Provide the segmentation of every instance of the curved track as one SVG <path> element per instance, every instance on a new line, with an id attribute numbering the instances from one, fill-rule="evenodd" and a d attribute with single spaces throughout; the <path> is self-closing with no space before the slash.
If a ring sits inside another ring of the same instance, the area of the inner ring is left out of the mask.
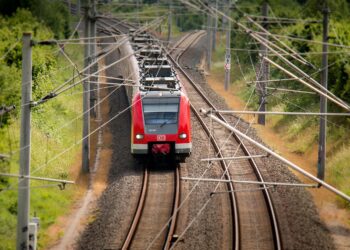
<path id="1" fill-rule="evenodd" d="M 261 185 L 253 185 L 235 184 L 229 183 L 227 189 L 235 192 L 229 192 L 232 205 L 232 221 L 234 235 L 232 248 L 237 249 L 281 249 L 282 245 L 278 227 L 277 220 L 270 195 L 265 186 Z M 237 136 L 217 125 L 210 131 L 208 124 L 211 122 L 208 118 L 204 118 L 197 112 L 200 108 L 209 109 L 215 109 L 215 107 L 191 78 L 181 67 L 178 62 L 187 50 L 199 39 L 206 33 L 204 31 L 190 33 L 179 41 L 172 49 L 172 54 L 168 54 L 169 59 L 176 68 L 180 79 L 185 87 L 191 102 L 192 110 L 208 135 L 216 151 L 219 158 L 233 156 L 250 156 L 249 152 L 247 148 Z M 169 174 L 160 174 L 165 181 L 164 183 L 155 181 L 144 183 L 143 187 L 149 187 L 146 191 L 141 192 L 141 197 L 145 196 L 149 197 L 143 202 L 139 201 L 139 207 L 143 212 L 135 212 L 141 214 L 139 218 L 135 217 L 134 222 L 129 233 L 123 249 L 144 249 L 152 238 L 151 228 L 161 228 L 176 209 L 175 203 L 175 198 L 171 199 L 173 206 L 170 205 L 169 197 L 175 197 L 177 192 L 168 184 L 176 182 L 170 180 Z M 226 179 L 258 181 L 263 181 L 263 178 L 254 160 L 250 159 L 248 160 L 233 161 L 221 160 L 221 165 L 224 170 L 228 170 L 228 174 L 224 174 Z M 156 248 L 169 248 L 172 236 L 171 229 L 168 234 L 163 232 L 163 234 L 152 247 Z M 154 177 L 145 179 L 160 180 L 156 173 Z M 159 227 L 154 225 L 154 221 L 161 221 Z M 159 212 L 154 211 L 156 203 L 158 206 Z M 238 190 L 245 190 L 250 188 L 249 192 L 241 192 Z M 169 188 L 158 188 L 164 184 Z M 161 206 L 154 201 L 162 201 Z M 224 116 L 218 116 L 223 120 L 225 120 Z M 170 229 L 176 226 L 169 225 Z M 175 218 L 172 223 L 176 223 Z"/>
<path id="2" fill-rule="evenodd" d="M 278 227 L 277 219 L 269 192 L 264 185 L 254 185 L 234 184 L 235 196 L 236 202 L 233 203 L 234 207 L 235 214 L 235 234 L 234 241 L 235 249 L 282 249 L 281 239 Z M 186 48 L 174 56 L 169 54 L 169 58 L 177 68 L 178 74 L 185 87 L 191 102 L 192 110 L 204 128 L 217 151 L 219 158 L 233 156 L 251 156 L 247 148 L 238 136 L 229 132 L 218 125 L 214 125 L 213 131 L 209 129 L 210 120 L 199 115 L 198 111 L 200 108 L 211 109 L 216 109 L 200 88 L 182 68 L 179 64 L 181 57 L 200 37 L 204 35 L 203 32 L 197 32 L 185 38 L 188 42 L 182 41 L 181 44 L 186 44 Z M 242 160 L 234 162 L 225 160 L 220 162 L 225 170 L 227 168 L 231 178 L 237 180 L 263 181 L 263 178 L 254 160 L 251 159 L 247 160 Z M 250 192 L 240 192 L 237 190 L 245 190 L 250 188 Z M 223 120 L 227 121 L 223 116 L 218 115 Z"/>

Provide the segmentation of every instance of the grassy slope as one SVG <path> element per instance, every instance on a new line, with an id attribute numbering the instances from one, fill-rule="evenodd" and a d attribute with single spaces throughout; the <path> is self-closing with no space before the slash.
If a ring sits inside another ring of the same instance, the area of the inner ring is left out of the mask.
<path id="1" fill-rule="evenodd" d="M 326 180 L 344 192 L 350 195 L 350 168 L 347 167 L 350 159 L 350 134 L 346 132 L 346 126 L 332 118 L 328 126 L 327 145 L 327 159 Z M 267 123 L 272 126 L 275 132 L 286 141 L 286 144 L 290 151 L 308 157 L 314 156 L 315 150 L 317 150 L 318 136 L 318 118 L 314 117 L 299 117 L 291 116 L 285 118 L 281 116 L 267 116 Z M 252 87 L 247 87 L 234 54 L 232 54 L 231 83 L 231 87 L 230 91 L 238 91 L 238 95 L 245 103 L 249 98 L 253 90 Z M 223 80 L 224 71 L 223 67 L 224 63 L 223 60 L 225 52 L 223 42 L 219 42 L 216 51 L 213 55 L 213 60 L 211 74 L 217 78 Z M 281 93 L 275 93 L 273 98 L 268 105 L 268 110 L 273 110 L 280 111 L 285 109 L 285 106 L 288 101 L 288 95 Z M 252 81 L 256 79 L 251 64 L 241 65 L 247 81 Z M 250 109 L 257 108 L 258 99 L 255 93 L 250 101 Z M 304 108 L 310 111 L 318 112 L 318 104 Z M 338 202 L 344 206 L 349 206 L 341 198 Z M 218 39 L 224 41 L 224 36 Z"/>
<path id="2" fill-rule="evenodd" d="M 42 107 L 38 107 L 33 113 L 32 120 L 31 171 L 36 176 L 41 176 L 53 178 L 72 179 L 75 177 L 70 175 L 70 167 L 76 161 L 80 151 L 80 145 L 76 146 L 56 160 L 52 161 L 46 166 L 44 164 L 56 155 L 77 142 L 81 136 L 81 119 L 77 120 L 61 130 L 56 130 L 61 126 L 76 117 L 82 112 L 81 87 L 77 87 L 72 91 L 44 104 Z M 48 238 L 45 234 L 45 230 L 49 226 L 54 223 L 57 217 L 67 212 L 74 199 L 77 194 L 77 188 L 68 185 L 65 191 L 60 191 L 57 186 L 47 182 L 31 181 L 31 216 L 37 215 L 40 219 L 39 246 L 44 246 L 47 242 Z M 11 190 L 0 193 L 0 249 L 13 249 L 15 245 L 16 225 L 17 196 L 16 185 L 17 181 L 14 179 L 10 179 L 10 184 L 14 186 L 15 190 Z M 20 123 L 19 118 L 13 118 L 13 124 L 7 129 L 0 130 L 3 146 L 6 151 L 17 151 L 19 147 L 19 131 Z M 58 56 L 58 67 L 54 70 L 51 78 L 57 83 L 60 83 L 72 76 L 72 69 L 63 67 L 68 64 L 62 56 Z M 76 61 L 82 57 L 82 47 L 73 47 L 71 46 L 66 48 L 66 52 L 71 55 Z M 11 158 L 9 163 L 10 171 L 14 173 L 18 173 L 19 152 L 17 152 Z M 34 188 L 34 186 L 54 185 L 46 188 Z M 69 95 L 77 91 L 79 94 Z"/>

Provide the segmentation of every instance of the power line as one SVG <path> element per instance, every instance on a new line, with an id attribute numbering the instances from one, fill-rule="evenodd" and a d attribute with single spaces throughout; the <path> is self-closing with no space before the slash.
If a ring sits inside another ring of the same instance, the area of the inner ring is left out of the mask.
<path id="1" fill-rule="evenodd" d="M 75 86 L 80 83 L 84 80 L 86 80 L 86 78 L 68 87 L 64 88 L 64 86 L 65 86 L 75 79 L 76 75 L 74 75 L 74 76 L 63 83 L 57 87 L 51 92 L 39 100 L 36 104 L 39 104 L 44 102 L 55 97 L 62 92 L 62 87 L 64 91 L 69 89 Z M 101 55 L 101 57 L 96 59 L 97 61 L 103 59 L 101 58 L 105 57 L 111 53 L 116 49 L 129 40 L 126 38 L 121 40 L 119 44 L 116 44 L 119 46 L 113 47 L 107 52 Z M 162 17 L 155 20 L 149 24 L 141 27 L 133 33 L 138 33 L 143 31 L 146 29 L 158 24 L 159 20 L 161 20 L 165 17 Z M 94 62 L 83 69 L 78 73 L 83 72 L 84 72 L 88 69 L 94 65 Z M 50 42 L 52 42 L 53 41 L 48 41 Z M 47 41 L 43 41 L 46 42 L 48 42 Z"/>
<path id="2" fill-rule="evenodd" d="M 350 49 L 350 46 L 340 44 L 332 43 L 326 43 L 321 41 L 311 40 L 303 38 L 293 36 L 289 36 L 274 34 L 270 33 L 269 36 L 273 36 L 283 38 L 299 41 L 300 41 L 317 44 L 322 45 L 326 45 L 334 47 Z M 266 34 L 263 32 L 256 32 L 254 33 L 261 34 Z"/>
<path id="3" fill-rule="evenodd" d="M 260 19 L 264 19 L 267 18 L 265 19 L 281 20 L 302 22 L 306 21 L 313 22 L 322 23 L 322 21 L 320 20 L 315 20 L 301 19 L 291 18 L 279 17 L 273 16 L 275 17 L 269 16 L 268 17 L 257 15 L 247 14 L 246 16 L 252 17 Z M 270 7 L 269 9 L 271 9 Z"/>
<path id="4" fill-rule="evenodd" d="M 15 43 L 1 56 L 0 60 L 2 60 L 16 47 L 20 41 L 19 40 L 18 38 Z"/>

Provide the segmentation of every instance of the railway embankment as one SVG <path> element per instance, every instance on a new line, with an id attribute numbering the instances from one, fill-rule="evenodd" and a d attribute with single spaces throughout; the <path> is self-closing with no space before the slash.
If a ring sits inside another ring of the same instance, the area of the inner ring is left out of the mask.
<path id="1" fill-rule="evenodd" d="M 297 118 L 267 117 L 267 122 L 265 127 L 256 124 L 257 118 L 252 115 L 243 115 L 242 117 L 245 121 L 254 120 L 253 126 L 257 134 L 262 141 L 288 159 L 315 175 L 317 170 L 317 140 L 318 126 L 314 120 L 303 117 Z M 350 246 L 350 211 L 347 204 L 337 197 L 326 190 L 322 189 L 310 189 L 311 195 L 321 219 L 326 225 L 328 229 L 331 233 L 336 245 L 340 250 Z M 252 108 L 256 103 L 248 105 L 246 109 L 246 104 L 250 96 L 248 92 L 253 90 L 248 87 L 242 75 L 236 60 L 232 67 L 232 76 L 233 82 L 230 86 L 229 91 L 225 91 L 223 83 L 224 81 L 224 64 L 221 60 L 220 53 L 221 48 L 218 47 L 212 69 L 207 76 L 207 82 L 211 89 L 221 97 L 226 104 L 226 107 L 234 110 L 242 110 Z M 338 126 L 334 131 L 335 135 L 330 135 L 327 144 L 328 145 L 326 177 L 326 181 L 346 192 L 348 187 L 348 181 L 350 173 L 345 169 L 350 155 L 348 146 L 346 146 L 347 137 L 344 133 L 345 128 Z M 284 105 L 277 105 L 272 102 L 269 109 L 281 111 Z M 295 173 L 301 180 L 306 180 L 304 177 Z M 251 66 L 243 67 L 246 73 Z"/>

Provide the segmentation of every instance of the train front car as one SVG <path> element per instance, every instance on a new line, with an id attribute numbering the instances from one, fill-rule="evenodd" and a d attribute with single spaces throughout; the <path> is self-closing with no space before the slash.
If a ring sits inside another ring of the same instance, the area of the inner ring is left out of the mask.
<path id="1" fill-rule="evenodd" d="M 133 38 L 137 45 L 142 47 L 136 55 L 139 75 L 139 87 L 133 87 L 132 96 L 132 124 L 131 153 L 138 158 L 145 158 L 151 156 L 156 159 L 175 160 L 182 162 L 190 155 L 192 149 L 191 136 L 190 106 L 189 101 L 181 85 L 172 65 L 170 65 L 160 46 L 155 43 L 148 37 L 141 36 Z M 148 39 L 146 42 L 143 40 Z"/>
<path id="2" fill-rule="evenodd" d="M 179 91 L 172 92 L 156 91 L 151 91 L 147 92 L 141 92 L 136 95 L 133 101 L 132 118 L 132 139 L 131 152 L 136 156 L 143 157 L 141 156 L 152 155 L 157 158 L 161 158 L 183 162 L 186 157 L 190 155 L 192 147 L 191 138 L 190 107 L 187 96 L 183 93 Z"/>

